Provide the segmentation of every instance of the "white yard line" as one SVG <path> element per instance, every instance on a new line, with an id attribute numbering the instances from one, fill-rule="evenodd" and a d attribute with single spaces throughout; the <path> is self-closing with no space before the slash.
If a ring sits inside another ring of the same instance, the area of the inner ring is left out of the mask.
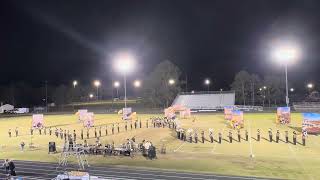
<path id="1" fill-rule="evenodd" d="M 249 138 L 250 150 L 250 154 L 251 158 L 253 154 L 252 139 L 251 136 L 252 138 L 251 133 L 251 123 L 249 118 L 248 122 L 249 128 Z"/>
<path id="2" fill-rule="evenodd" d="M 213 154 L 214 154 L 217 146 L 218 142 L 215 142 L 215 144 L 211 152 Z M 225 124 L 224 128 L 222 130 L 222 135 L 224 131 L 224 130 L 227 126 L 227 124 Z M 218 133 L 217 136 L 219 139 Z"/>
<path id="3" fill-rule="evenodd" d="M 181 142 L 181 145 L 172 152 L 175 152 L 179 151 L 179 149 L 185 144 L 185 140 L 182 144 Z"/>

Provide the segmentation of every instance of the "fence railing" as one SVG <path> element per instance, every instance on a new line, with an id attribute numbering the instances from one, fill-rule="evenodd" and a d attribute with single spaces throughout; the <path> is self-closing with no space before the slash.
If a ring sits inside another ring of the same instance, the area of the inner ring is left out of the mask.
<path id="1" fill-rule="evenodd" d="M 235 93 L 235 91 L 195 91 L 193 92 L 181 92 L 176 96 L 181 95 L 189 95 L 204 94 L 226 94 Z"/>

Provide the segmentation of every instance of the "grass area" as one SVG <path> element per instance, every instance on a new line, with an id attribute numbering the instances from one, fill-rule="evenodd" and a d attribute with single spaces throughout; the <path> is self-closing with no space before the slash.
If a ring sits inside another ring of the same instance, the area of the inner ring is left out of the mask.
<path id="1" fill-rule="evenodd" d="M 246 128 L 253 137 L 248 142 L 244 141 L 231 143 L 227 142 L 227 136 L 230 129 L 229 125 L 224 119 L 222 114 L 196 114 L 196 119 L 193 123 L 192 119 L 181 119 L 182 126 L 185 128 L 191 128 L 205 131 L 206 138 L 208 139 L 208 129 L 213 127 L 215 140 L 218 132 L 222 132 L 225 140 L 220 144 L 207 142 L 203 143 L 189 143 L 180 141 L 175 138 L 176 133 L 167 128 L 154 128 L 150 125 L 146 128 L 146 120 L 156 115 L 152 114 L 139 114 L 138 116 L 142 121 L 143 128 L 130 130 L 125 132 L 123 123 L 118 115 L 112 114 L 101 114 L 95 115 L 95 126 L 102 126 L 102 135 L 101 142 L 104 144 L 114 141 L 116 145 L 123 143 L 126 139 L 135 136 L 138 142 L 144 139 L 152 141 L 159 149 L 163 143 L 167 148 L 167 154 L 163 155 L 158 153 L 158 159 L 154 160 L 147 160 L 139 155 L 133 158 L 121 157 L 112 157 L 90 156 L 88 159 L 91 164 L 105 164 L 122 165 L 188 171 L 217 173 L 221 174 L 280 178 L 287 179 L 317 179 L 320 175 L 318 168 L 320 165 L 320 145 L 318 136 L 309 136 L 307 139 L 307 146 L 288 144 L 283 142 L 277 143 L 271 143 L 266 140 L 268 128 L 272 128 L 275 136 L 275 132 L 278 128 L 281 133 L 280 138 L 284 140 L 284 131 L 288 129 L 291 142 L 292 140 L 292 131 L 298 131 L 298 142 L 301 142 L 301 125 L 302 117 L 300 113 L 292 113 L 292 123 L 288 126 L 279 125 L 275 124 L 275 113 L 261 113 L 257 114 L 249 113 L 245 113 L 245 127 L 241 132 L 243 137 Z M 29 144 L 31 139 L 29 129 L 31 125 L 31 116 L 23 116 L 25 117 L 4 118 L 0 119 L 0 159 L 6 158 L 57 162 L 59 154 L 48 154 L 48 141 L 55 141 L 60 148 L 63 144 L 63 140 L 57 138 L 53 135 L 40 135 L 36 132 L 31 141 L 38 147 L 35 149 L 26 148 L 25 152 L 19 151 L 19 143 L 23 141 Z M 76 115 L 47 115 L 45 118 L 45 126 L 54 126 L 71 131 L 77 130 L 79 140 L 82 124 L 78 124 Z M 8 130 L 10 127 L 13 131 L 13 137 L 15 127 L 19 127 L 20 136 L 16 137 L 8 138 Z M 111 123 L 120 123 L 120 133 L 115 129 L 115 134 L 111 135 Z M 259 143 L 254 139 L 258 128 L 261 130 L 262 139 Z M 108 130 L 109 135 L 105 137 L 105 131 L 106 125 L 109 125 Z M 94 143 L 95 138 L 90 138 L 88 143 Z M 94 136 L 93 128 L 90 132 L 90 137 Z M 256 157 L 250 158 L 251 151 Z M 232 130 L 235 138 L 237 132 Z"/>

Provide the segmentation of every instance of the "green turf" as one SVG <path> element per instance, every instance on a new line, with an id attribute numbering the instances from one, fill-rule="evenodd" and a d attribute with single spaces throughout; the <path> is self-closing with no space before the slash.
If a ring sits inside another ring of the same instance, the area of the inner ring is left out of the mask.
<path id="1" fill-rule="evenodd" d="M 282 142 L 278 144 L 269 142 L 263 139 L 259 143 L 253 139 L 247 143 L 243 139 L 241 143 L 235 141 L 231 144 L 224 140 L 221 144 L 205 142 L 196 144 L 185 143 L 176 139 L 174 132 L 166 128 L 152 128 L 150 123 L 149 129 L 145 128 L 146 124 L 145 120 L 155 115 L 144 114 L 137 116 L 143 121 L 142 125 L 143 129 L 130 130 L 130 125 L 128 132 L 124 132 L 124 125 L 118 115 L 106 114 L 95 115 L 95 126 L 102 126 L 102 134 L 105 135 L 105 126 L 112 123 L 121 123 L 120 133 L 115 129 L 115 135 L 110 135 L 111 131 L 111 125 L 108 130 L 109 135 L 101 138 L 102 143 L 109 143 L 114 141 L 117 146 L 122 143 L 128 138 L 135 136 L 138 142 L 144 139 L 151 141 L 159 148 L 164 143 L 167 148 L 167 154 L 163 155 L 158 153 L 158 159 L 154 160 L 147 160 L 138 155 L 133 158 L 121 157 L 88 156 L 90 164 L 103 164 L 124 165 L 140 167 L 157 168 L 190 171 L 198 171 L 231 175 L 237 175 L 267 177 L 290 179 L 316 179 L 320 174 L 318 170 L 320 166 L 320 150 L 319 137 L 310 135 L 307 139 L 307 146 L 287 144 Z M 31 125 L 31 116 L 22 116 L 24 117 L 4 118 L 0 119 L 0 159 L 6 158 L 57 162 L 59 154 L 52 155 L 48 155 L 48 141 L 55 141 L 58 146 L 62 146 L 63 140 L 58 139 L 53 135 L 39 135 L 36 130 L 32 140 L 36 146 L 35 150 L 27 147 L 24 153 L 19 150 L 19 143 L 23 141 L 29 144 L 31 140 L 29 129 Z M 290 140 L 292 141 L 292 133 L 294 130 L 298 132 L 298 141 L 301 142 L 301 114 L 295 113 L 292 114 L 292 122 L 290 126 L 279 125 L 275 124 L 275 113 L 262 113 L 260 114 L 246 113 L 244 117 L 245 119 L 245 127 L 241 132 L 244 136 L 244 129 L 248 129 L 249 133 L 252 137 L 256 137 L 256 131 L 259 127 L 263 138 L 267 138 L 267 132 L 268 128 L 272 128 L 274 132 L 279 129 L 283 140 L 285 130 L 289 131 Z M 224 119 L 222 114 L 207 114 L 195 115 L 196 120 L 193 123 L 192 119 L 181 119 L 183 128 L 191 128 L 205 131 L 205 135 L 208 137 L 208 129 L 213 127 L 215 139 L 219 131 L 223 132 L 223 136 L 226 140 L 230 129 L 229 125 Z M 45 117 L 45 126 L 55 126 L 72 131 L 75 129 L 78 133 L 78 140 L 82 124 L 77 123 L 76 115 L 49 115 Z M 15 127 L 19 127 L 20 136 L 16 137 L 8 138 L 8 129 L 11 128 L 13 136 Z M 90 138 L 89 142 L 94 144 L 95 138 Z M 94 136 L 93 130 L 90 130 L 90 137 Z M 256 157 L 250 158 L 251 151 Z M 236 138 L 236 132 L 234 131 L 234 138 Z"/>

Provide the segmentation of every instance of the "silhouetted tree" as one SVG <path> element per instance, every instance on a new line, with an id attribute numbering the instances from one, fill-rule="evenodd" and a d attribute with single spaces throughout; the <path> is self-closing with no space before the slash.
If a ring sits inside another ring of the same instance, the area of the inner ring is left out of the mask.
<path id="1" fill-rule="evenodd" d="M 146 103 L 149 103 L 156 107 L 163 106 L 164 106 L 168 107 L 169 105 L 174 99 L 177 94 L 181 90 L 179 80 L 180 74 L 181 74 L 179 69 L 176 65 L 171 62 L 167 60 L 166 60 L 157 65 L 153 72 L 152 71 L 146 79 L 145 79 L 143 87 L 143 98 Z M 175 83 L 173 85 L 169 85 L 168 81 L 171 79 L 175 80 Z"/>

